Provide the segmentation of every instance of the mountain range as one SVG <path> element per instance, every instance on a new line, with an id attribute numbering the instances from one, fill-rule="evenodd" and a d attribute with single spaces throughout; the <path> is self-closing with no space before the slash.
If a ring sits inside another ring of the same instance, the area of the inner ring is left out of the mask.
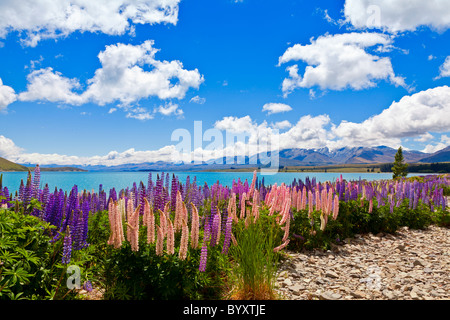
<path id="1" fill-rule="evenodd" d="M 390 163 L 394 162 L 394 158 L 397 150 L 386 146 L 379 146 L 377 147 L 347 147 L 334 150 L 331 150 L 326 147 L 318 149 L 304 149 L 298 148 L 286 149 L 279 151 L 279 166 L 317 166 L 336 165 L 355 164 L 367 164 Z M 207 161 L 200 164 L 188 163 L 181 164 L 172 162 L 133 163 L 114 166 L 94 165 L 83 166 L 77 165 L 72 165 L 71 167 L 89 171 L 192 171 L 234 169 L 243 169 L 257 166 L 261 166 L 259 155 L 254 155 L 250 157 L 242 157 L 226 158 Z M 427 163 L 450 162 L 450 146 L 431 154 L 412 150 L 402 150 L 406 163 Z M 58 168 L 64 166 L 52 165 L 43 165 L 42 168 Z M 22 164 L 31 167 L 35 164 Z M 218 160 L 222 160 L 222 164 L 217 164 Z"/>

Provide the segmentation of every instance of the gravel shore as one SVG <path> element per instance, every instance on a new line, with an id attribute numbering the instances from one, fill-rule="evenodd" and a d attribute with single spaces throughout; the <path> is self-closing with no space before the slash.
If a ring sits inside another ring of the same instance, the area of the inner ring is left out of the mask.
<path id="1" fill-rule="evenodd" d="M 282 298 L 288 300 L 320 299 L 327 300 L 435 300 L 450 299 L 450 229 L 433 226 L 425 230 L 411 230 L 406 227 L 401 228 L 396 235 L 384 234 L 376 234 L 358 235 L 354 238 L 345 240 L 345 245 L 337 246 L 326 252 L 315 251 L 298 253 L 288 252 L 289 258 L 281 263 L 277 281 L 278 291 Z"/>

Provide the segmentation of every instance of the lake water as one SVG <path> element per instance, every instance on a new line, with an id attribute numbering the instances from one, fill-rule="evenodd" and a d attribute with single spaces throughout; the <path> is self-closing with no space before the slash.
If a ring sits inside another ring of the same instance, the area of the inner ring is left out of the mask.
<path id="1" fill-rule="evenodd" d="M 102 184 L 104 190 L 108 191 L 113 187 L 119 190 L 123 188 L 132 187 L 135 181 L 138 186 L 141 180 L 147 187 L 148 176 L 148 172 L 41 172 L 41 187 L 48 183 L 51 192 L 57 187 L 66 191 L 70 191 L 74 185 L 78 185 L 78 190 L 93 190 L 98 191 L 99 185 Z M 239 177 L 244 182 L 246 178 L 250 184 L 254 173 L 250 172 L 174 172 L 181 182 L 185 183 L 188 175 L 192 183 L 195 175 L 198 185 L 206 183 L 210 186 L 218 181 L 221 185 L 232 186 L 233 178 L 237 181 Z M 280 172 L 273 175 L 264 175 L 258 174 L 258 179 L 264 178 L 265 185 L 281 184 L 282 183 L 290 184 L 294 179 L 305 181 L 306 177 L 312 178 L 315 177 L 317 182 L 334 181 L 340 177 L 341 173 L 316 173 Z M 27 172 L 0 172 L 3 176 L 3 186 L 7 186 L 11 193 L 19 189 L 21 178 L 26 184 Z M 343 178 L 349 181 L 361 179 L 371 180 L 392 179 L 392 173 L 342 173 Z M 156 180 L 157 174 L 161 174 L 161 172 L 152 172 L 152 180 Z M 417 174 L 411 173 L 407 176 L 415 176 L 424 174 Z M 169 172 L 171 179 L 173 172 Z"/>

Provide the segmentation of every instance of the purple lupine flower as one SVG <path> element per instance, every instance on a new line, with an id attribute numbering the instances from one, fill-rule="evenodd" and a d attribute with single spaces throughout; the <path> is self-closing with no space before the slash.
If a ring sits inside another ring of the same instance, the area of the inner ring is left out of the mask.
<path id="1" fill-rule="evenodd" d="M 214 214 L 211 220 L 213 220 L 210 222 L 211 226 L 211 233 L 210 246 L 213 247 L 214 247 L 217 241 L 217 236 L 218 238 L 220 220 L 219 219 L 219 214 Z"/>
<path id="2" fill-rule="evenodd" d="M 72 244 L 72 240 L 71 233 L 69 228 L 67 228 L 67 231 L 65 237 L 64 236 L 63 248 L 62 263 L 65 264 L 69 264 L 71 259 Z"/>
<path id="3" fill-rule="evenodd" d="M 93 289 L 91 281 L 87 280 L 89 281 L 85 281 L 83 285 L 83 289 L 87 291 L 87 292 L 91 292 Z"/>
<path id="4" fill-rule="evenodd" d="M 178 189 L 178 182 L 174 174 L 173 174 L 172 178 L 171 187 L 171 201 L 170 199 L 171 207 L 171 211 L 175 211 L 176 204 L 176 200 Z"/>
<path id="5" fill-rule="evenodd" d="M 36 165 L 34 172 L 34 176 L 32 186 L 32 197 L 37 199 L 38 197 L 38 193 L 40 185 L 40 170 L 39 165 Z"/>
<path id="6" fill-rule="evenodd" d="M 210 230 L 209 226 L 205 226 L 204 234 L 203 245 L 201 249 L 200 261 L 199 270 L 201 272 L 205 272 L 206 268 L 207 258 L 208 250 L 207 245 L 210 239 Z"/>
<path id="7" fill-rule="evenodd" d="M 230 246 L 231 241 L 232 223 L 232 217 L 228 216 L 226 221 L 224 235 L 224 242 L 222 250 L 222 254 L 224 254 L 226 255 Z"/>
<path id="8" fill-rule="evenodd" d="M 152 178 L 152 173 L 150 172 L 148 176 L 148 180 L 147 195 L 147 199 L 151 207 L 152 205 L 153 207 L 153 187 L 154 189 Z"/>

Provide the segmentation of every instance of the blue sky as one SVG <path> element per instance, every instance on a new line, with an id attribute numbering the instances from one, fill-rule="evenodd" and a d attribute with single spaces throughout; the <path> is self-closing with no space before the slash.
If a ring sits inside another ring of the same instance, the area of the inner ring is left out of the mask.
<path id="1" fill-rule="evenodd" d="M 61 164 L 115 164 L 163 159 L 165 147 L 175 145 L 170 136 L 175 129 L 183 128 L 193 132 L 194 121 L 202 121 L 204 130 L 209 128 L 254 134 L 261 132 L 280 135 L 282 147 L 308 148 L 379 145 L 400 146 L 430 152 L 436 151 L 450 144 L 450 31 L 450 8 L 445 1 L 410 1 L 407 10 L 403 0 L 330 0 L 310 1 L 228 0 L 112 1 L 98 1 L 91 7 L 83 1 L 0 1 L 0 156 L 22 163 Z"/>

